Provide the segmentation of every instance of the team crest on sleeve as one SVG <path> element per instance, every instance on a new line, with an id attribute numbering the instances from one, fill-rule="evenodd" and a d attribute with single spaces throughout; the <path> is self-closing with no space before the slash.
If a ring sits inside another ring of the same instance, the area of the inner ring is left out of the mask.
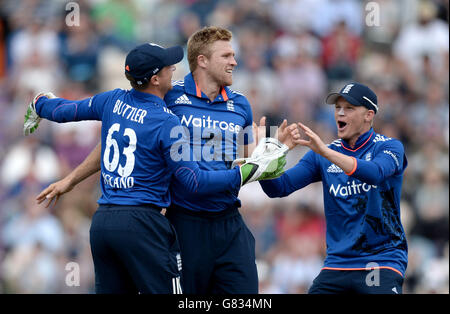
<path id="1" fill-rule="evenodd" d="M 228 100 L 227 103 L 227 109 L 228 111 L 232 111 L 234 112 L 235 110 L 234 108 L 234 104 L 233 100 Z"/>

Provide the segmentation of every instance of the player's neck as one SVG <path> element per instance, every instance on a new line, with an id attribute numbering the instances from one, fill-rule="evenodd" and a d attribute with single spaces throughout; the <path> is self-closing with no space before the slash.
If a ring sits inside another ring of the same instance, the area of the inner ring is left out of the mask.
<path id="1" fill-rule="evenodd" d="M 359 138 L 364 134 L 368 132 L 371 128 L 371 126 L 370 126 L 361 130 L 353 135 L 348 139 L 345 139 L 345 140 L 348 144 L 350 147 L 350 148 L 354 149 L 356 145 Z"/>
<path id="2" fill-rule="evenodd" d="M 194 71 L 192 74 L 195 82 L 200 90 L 212 101 L 214 101 L 214 100 L 220 92 L 221 88 L 218 83 L 214 81 L 206 72 L 202 71 Z"/>
<path id="3" fill-rule="evenodd" d="M 145 89 L 140 91 L 149 94 L 151 94 L 158 97 L 162 99 L 164 99 L 166 92 L 162 91 L 159 89 L 153 86 L 150 86 Z"/>

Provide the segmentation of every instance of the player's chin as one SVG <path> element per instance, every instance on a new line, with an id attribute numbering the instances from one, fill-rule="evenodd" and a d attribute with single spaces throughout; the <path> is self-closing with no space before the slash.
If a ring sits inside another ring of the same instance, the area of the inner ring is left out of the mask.
<path id="1" fill-rule="evenodd" d="M 223 77 L 223 84 L 221 85 L 226 86 L 231 86 L 233 82 L 233 79 L 232 74 L 230 74 Z"/>
<path id="2" fill-rule="evenodd" d="M 348 136 L 346 136 L 348 132 L 345 131 L 347 130 L 341 130 L 339 128 L 337 134 L 339 138 L 344 139 L 347 137 Z"/>

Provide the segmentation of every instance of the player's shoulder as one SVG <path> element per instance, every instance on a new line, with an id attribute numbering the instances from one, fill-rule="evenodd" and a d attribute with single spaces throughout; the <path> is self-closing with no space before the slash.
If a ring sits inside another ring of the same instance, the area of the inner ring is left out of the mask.
<path id="1" fill-rule="evenodd" d="M 167 106 L 159 105 L 153 107 L 153 114 L 155 114 L 155 117 L 159 117 L 158 118 L 163 120 L 178 119 L 178 117 L 173 113 L 171 109 L 170 110 Z"/>
<path id="2" fill-rule="evenodd" d="M 252 116 L 252 109 L 250 104 L 246 96 L 243 94 L 235 90 L 228 87 L 227 92 L 227 94 L 229 98 L 227 102 L 227 105 L 231 106 L 234 108 L 241 107 L 248 116 Z"/>
<path id="3" fill-rule="evenodd" d="M 117 97 L 130 91 L 119 88 L 116 88 L 116 89 L 109 90 L 107 91 L 101 92 L 93 96 L 104 98 L 107 97 L 113 97 L 111 98 Z"/>
<path id="4" fill-rule="evenodd" d="M 179 80 L 175 81 L 172 81 L 172 89 L 169 90 L 166 94 L 164 98 L 165 101 L 168 107 L 170 107 L 179 104 L 192 104 L 192 100 L 190 98 L 187 94 L 184 85 L 184 80 Z"/>
<path id="5" fill-rule="evenodd" d="M 403 145 L 401 141 L 398 139 L 391 137 L 378 133 L 374 132 L 374 135 L 372 140 L 371 140 L 374 145 L 379 146 L 391 146 L 398 147 L 403 149 Z"/>
<path id="6" fill-rule="evenodd" d="M 172 127 L 177 126 L 181 126 L 181 123 L 179 117 L 174 114 L 169 108 L 165 107 L 161 107 L 161 111 L 162 111 L 159 118 L 163 120 L 165 125 L 168 126 L 170 125 Z"/>
<path id="7" fill-rule="evenodd" d="M 173 89 L 177 90 L 178 89 L 184 90 L 184 79 L 182 80 L 178 80 L 172 81 L 172 83 Z"/>
<path id="8" fill-rule="evenodd" d="M 172 96 L 174 96 L 180 94 L 185 93 L 185 89 L 184 80 L 175 80 L 177 81 L 172 81 L 172 89 L 168 91 L 167 95 Z"/>
<path id="9" fill-rule="evenodd" d="M 342 139 L 335 139 L 337 140 L 333 140 L 331 143 L 327 144 L 327 148 L 328 147 L 335 150 L 341 147 L 342 147 Z"/>
<path id="10" fill-rule="evenodd" d="M 249 101 L 248 100 L 244 94 L 240 92 L 228 87 L 227 89 L 229 98 L 234 100 L 236 102 L 243 103 L 241 104 L 249 105 Z"/>

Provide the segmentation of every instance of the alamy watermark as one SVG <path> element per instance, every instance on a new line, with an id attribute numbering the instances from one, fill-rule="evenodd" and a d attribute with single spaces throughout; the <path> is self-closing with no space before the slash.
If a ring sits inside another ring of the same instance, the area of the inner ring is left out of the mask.
<path id="1" fill-rule="evenodd" d="M 380 4 L 376 2 L 372 1 L 371 1 L 366 4 L 365 9 L 366 14 L 365 18 L 365 22 L 366 26 L 371 27 L 379 27 L 380 25 Z"/>
<path id="2" fill-rule="evenodd" d="M 65 269 L 67 272 L 65 279 L 65 284 L 69 287 L 79 287 L 80 285 L 80 267 L 78 263 L 74 262 L 70 262 L 66 264 Z"/>
<path id="3" fill-rule="evenodd" d="M 72 27 L 76 26 L 76 27 L 80 26 L 80 7 L 78 3 L 76 2 L 68 2 L 65 7 L 65 11 L 70 12 L 66 14 L 65 21 L 65 22 L 68 27 Z"/>
<path id="4" fill-rule="evenodd" d="M 367 286 L 371 287 L 372 286 L 380 286 L 380 267 L 378 263 L 374 262 L 371 262 L 366 265 L 366 270 L 370 272 L 366 275 L 366 277 L 365 281 Z"/>

